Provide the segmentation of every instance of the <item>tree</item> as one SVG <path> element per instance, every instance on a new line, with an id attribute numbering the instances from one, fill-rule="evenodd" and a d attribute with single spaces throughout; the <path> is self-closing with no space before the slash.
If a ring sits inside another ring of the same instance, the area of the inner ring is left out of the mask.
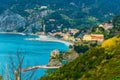
<path id="1" fill-rule="evenodd" d="M 117 16 L 113 18 L 113 23 L 114 29 L 120 31 L 120 15 Z"/>
<path id="2" fill-rule="evenodd" d="M 0 76 L 0 80 L 2 80 L 2 76 Z"/>
<path id="3" fill-rule="evenodd" d="M 23 72 L 23 69 L 24 57 L 20 52 L 16 52 L 16 55 L 15 56 L 11 56 L 10 54 L 9 59 L 9 66 L 5 68 L 8 68 L 8 72 L 5 73 L 9 73 L 4 75 L 9 78 L 6 79 L 8 80 L 29 80 L 33 78 L 35 71 L 35 70 L 27 72 Z M 4 76 L 4 78 L 5 78 L 5 77 Z"/>
<path id="4" fill-rule="evenodd" d="M 87 45 L 74 45 L 74 50 L 78 53 L 82 53 L 86 52 L 89 48 Z"/>

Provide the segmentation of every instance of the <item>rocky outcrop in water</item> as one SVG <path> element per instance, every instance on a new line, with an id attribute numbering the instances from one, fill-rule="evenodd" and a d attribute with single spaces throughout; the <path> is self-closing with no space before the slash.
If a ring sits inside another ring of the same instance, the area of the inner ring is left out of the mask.
<path id="1" fill-rule="evenodd" d="M 49 62 L 47 66 L 62 66 L 62 62 L 61 62 L 59 57 L 60 53 L 59 50 L 53 50 L 51 53 Z"/>
<path id="2" fill-rule="evenodd" d="M 54 50 L 51 52 L 50 59 L 48 65 L 49 66 L 60 66 L 64 65 L 64 60 L 66 64 L 66 62 L 68 62 L 72 61 L 78 57 L 79 57 L 79 54 L 72 50 L 68 50 L 70 51 L 64 53 L 60 53 L 59 50 Z"/>
<path id="3" fill-rule="evenodd" d="M 50 59 L 55 58 L 59 57 L 60 53 L 59 50 L 53 50 L 51 53 L 50 57 L 52 58 Z"/>

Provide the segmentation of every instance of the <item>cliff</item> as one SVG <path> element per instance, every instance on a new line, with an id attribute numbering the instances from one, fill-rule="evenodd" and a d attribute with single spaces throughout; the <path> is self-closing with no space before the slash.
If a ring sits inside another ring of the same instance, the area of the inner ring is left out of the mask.
<path id="1" fill-rule="evenodd" d="M 16 31 L 20 32 L 19 31 L 21 32 L 22 28 L 24 30 L 26 26 L 26 19 L 20 15 L 12 12 L 8 10 L 5 11 L 5 12 L 0 15 L 0 31 L 3 32 Z"/>

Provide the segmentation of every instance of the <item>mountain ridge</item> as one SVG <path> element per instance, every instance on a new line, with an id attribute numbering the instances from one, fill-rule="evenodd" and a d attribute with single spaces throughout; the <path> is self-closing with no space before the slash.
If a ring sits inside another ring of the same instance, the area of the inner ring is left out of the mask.
<path id="1" fill-rule="evenodd" d="M 27 21 L 26 25 L 23 27 L 27 27 L 33 29 L 29 26 L 33 24 L 34 24 L 35 30 L 31 31 L 32 30 L 27 31 L 34 32 L 41 31 L 41 25 L 39 25 L 43 23 L 38 24 L 36 24 L 37 22 L 41 22 L 42 20 L 46 21 L 44 23 L 46 25 L 46 29 L 48 28 L 50 29 L 46 31 L 52 31 L 53 26 L 54 24 L 55 29 L 58 30 L 57 27 L 63 24 L 62 28 L 66 28 L 66 26 L 72 28 L 89 27 L 94 26 L 92 25 L 98 24 L 102 22 L 104 22 L 111 19 L 114 16 L 119 14 L 120 12 L 120 1 L 116 0 L 79 0 L 61 0 L 57 1 L 59 0 L 33 0 L 35 1 L 31 0 L 30 1 L 26 0 L 11 0 L 3 1 L 5 0 L 0 0 L 0 12 L 2 15 L 4 11 L 9 9 L 10 11 L 20 15 L 26 19 Z M 42 16 L 38 15 L 40 14 L 44 11 L 47 11 L 45 10 L 52 11 L 52 14 L 51 12 L 42 17 Z M 52 23 L 48 20 L 50 19 L 54 16 L 54 12 L 56 14 L 55 19 L 56 21 Z M 66 16 L 70 19 L 66 19 L 65 22 L 67 23 L 63 23 L 64 17 L 62 17 L 61 15 L 61 14 Z M 56 18 L 57 16 L 61 16 L 60 18 Z M 49 26 L 47 23 L 47 21 L 50 24 Z M 46 8 L 42 7 L 45 6 L 46 6 Z M 71 20 L 72 22 L 68 21 Z M 41 17 L 36 17 L 39 16 Z M 35 23 L 31 23 L 32 22 L 33 22 Z M 34 15 L 36 16 L 33 16 Z"/>

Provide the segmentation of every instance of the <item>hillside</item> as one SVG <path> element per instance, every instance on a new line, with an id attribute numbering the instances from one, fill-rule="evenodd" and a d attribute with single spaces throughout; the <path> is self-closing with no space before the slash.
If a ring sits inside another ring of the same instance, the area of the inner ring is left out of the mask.
<path id="1" fill-rule="evenodd" d="M 7 30 L 7 31 L 11 31 L 11 29 L 10 27 L 18 26 L 18 25 L 23 23 L 24 22 L 19 22 L 19 18 L 18 20 L 13 20 L 13 17 L 17 17 L 21 16 L 24 21 L 25 21 L 24 24 L 26 25 L 22 25 L 20 26 L 20 32 L 33 32 L 42 31 L 42 25 L 44 24 L 46 27 L 46 32 L 52 31 L 54 27 L 55 31 L 59 31 L 58 27 L 60 26 L 62 30 L 69 27 L 73 28 L 88 27 L 92 26 L 93 25 L 98 24 L 107 20 L 112 19 L 110 18 L 120 13 L 120 1 L 118 0 L 0 0 L 0 18 L 1 16 L 3 20 L 0 19 L 0 23 L 5 26 L 1 26 L 4 27 L 7 26 Z M 17 15 L 7 18 L 5 17 L 9 15 L 7 15 L 5 14 L 6 10 L 10 12 L 10 16 L 12 12 L 13 13 Z M 9 27 L 7 25 L 11 23 L 11 21 L 13 25 Z M 5 30 L 0 27 L 0 31 L 4 31 Z M 17 31 L 19 31 L 17 28 L 12 28 L 15 29 Z M 8 21 L 7 23 L 5 22 Z M 17 25 L 16 23 L 17 21 Z"/>
<path id="2" fill-rule="evenodd" d="M 45 76 L 38 80 L 120 80 L 120 50 L 120 36 L 115 36 L 117 37 L 114 37 L 105 41 L 101 46 L 99 46 L 92 48 L 85 53 L 80 55 L 78 58 L 71 62 L 65 65 L 57 70 L 53 73 Z"/>

